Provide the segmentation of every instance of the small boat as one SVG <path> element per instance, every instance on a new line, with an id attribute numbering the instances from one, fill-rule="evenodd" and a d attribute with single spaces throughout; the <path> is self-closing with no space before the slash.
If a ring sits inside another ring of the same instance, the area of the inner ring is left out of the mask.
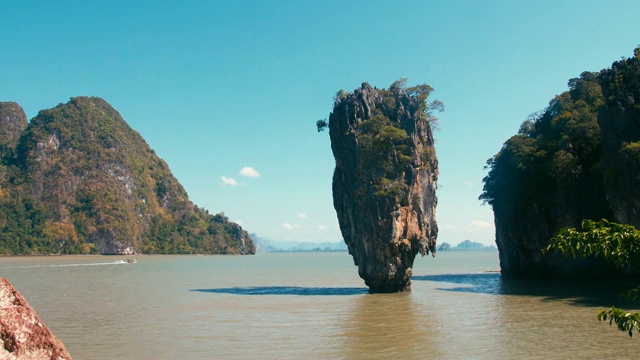
<path id="1" fill-rule="evenodd" d="M 125 261 L 130 264 L 132 264 L 137 263 L 137 259 L 133 258 L 128 258 L 130 259 L 126 259 Z"/>

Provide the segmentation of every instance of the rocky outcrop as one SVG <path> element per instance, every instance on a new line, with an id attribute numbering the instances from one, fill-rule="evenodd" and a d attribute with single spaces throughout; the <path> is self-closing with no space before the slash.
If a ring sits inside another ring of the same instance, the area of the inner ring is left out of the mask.
<path id="1" fill-rule="evenodd" d="M 56 338 L 24 298 L 9 282 L 6 278 L 0 278 L 0 344 L 0 358 L 5 360 L 20 359 L 45 359 L 58 360 L 71 359 L 62 342 Z"/>
<path id="2" fill-rule="evenodd" d="M 640 52 L 637 48 L 634 57 L 616 62 L 613 66 L 598 73 L 584 72 L 580 77 L 569 81 L 569 90 L 553 99 L 545 110 L 523 124 L 519 133 L 508 140 L 498 154 L 487 162 L 491 170 L 484 180 L 484 192 L 480 198 L 493 206 L 497 245 L 500 252 L 500 263 L 503 277 L 582 277 L 587 278 L 616 276 L 620 273 L 602 259 L 566 258 L 558 254 L 543 252 L 552 236 L 564 227 L 580 228 L 583 219 L 606 220 L 640 227 Z"/>
<path id="3" fill-rule="evenodd" d="M 23 109 L 16 102 L 0 102 L 0 153 L 4 153 L 6 148 L 14 148 L 18 142 L 21 132 L 27 127 L 28 123 L 26 115 Z"/>
<path id="4" fill-rule="evenodd" d="M 611 213 L 604 199 L 600 182 L 599 186 L 589 186 L 586 181 L 581 184 L 577 184 L 571 189 L 558 189 L 551 195 L 528 200 L 527 210 L 516 210 L 502 204 L 493 205 L 494 211 L 496 242 L 499 252 L 501 272 L 504 277 L 519 278 L 541 277 L 546 278 L 571 277 L 586 278 L 605 277 L 610 275 L 616 270 L 602 259 L 567 258 L 555 253 L 546 253 L 542 251 L 547 245 L 550 238 L 563 227 L 579 227 L 583 219 L 595 219 L 610 218 Z"/>
<path id="5" fill-rule="evenodd" d="M 629 59 L 615 62 L 610 69 L 602 72 L 600 81 L 605 102 L 599 112 L 598 121 L 602 134 L 602 153 L 601 162 L 607 200 L 614 213 L 614 217 L 619 223 L 630 224 L 640 229 L 640 48 L 636 48 L 634 57 Z"/>
<path id="6" fill-rule="evenodd" d="M 333 179 L 333 199 L 343 237 L 360 275 L 373 293 L 406 291 L 410 289 L 413 262 L 417 254 L 435 253 L 438 230 L 435 215 L 438 168 L 428 106 L 426 98 L 433 89 L 425 85 L 413 88 L 405 88 L 395 82 L 389 90 L 376 89 L 365 83 L 352 93 L 339 92 L 329 119 L 331 144 L 336 163 Z"/>

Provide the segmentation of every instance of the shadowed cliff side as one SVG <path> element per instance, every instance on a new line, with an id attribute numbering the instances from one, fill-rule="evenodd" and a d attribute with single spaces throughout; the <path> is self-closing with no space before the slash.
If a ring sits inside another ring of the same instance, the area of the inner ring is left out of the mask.
<path id="1" fill-rule="evenodd" d="M 534 115 L 522 124 L 519 133 L 507 140 L 498 154 L 488 160 L 489 173 L 484 180 L 484 193 L 479 197 L 493 207 L 496 231 L 496 243 L 500 252 L 500 263 L 503 277 L 607 277 L 617 274 L 613 266 L 600 259 L 572 259 L 553 253 L 544 253 L 540 250 L 547 246 L 549 238 L 563 227 L 579 227 L 583 219 L 599 220 L 604 219 L 625 224 L 640 225 L 640 124 L 640 52 L 637 48 L 633 57 L 616 62 L 609 68 L 596 73 L 585 72 L 578 78 L 569 80 L 569 90 L 555 97 L 546 109 Z"/>
<path id="2" fill-rule="evenodd" d="M 443 110 L 441 102 L 428 103 L 427 98 L 433 89 L 427 85 L 405 88 L 403 79 L 391 85 L 388 90 L 376 89 L 365 83 L 351 94 L 341 90 L 336 96 L 335 103 L 328 124 L 336 166 L 333 178 L 333 198 L 342 234 L 359 272 L 372 293 L 406 291 L 410 289 L 413 262 L 417 254 L 435 253 L 438 228 L 435 220 L 436 194 L 438 166 L 430 122 L 437 120 L 431 114 L 431 110 Z"/>

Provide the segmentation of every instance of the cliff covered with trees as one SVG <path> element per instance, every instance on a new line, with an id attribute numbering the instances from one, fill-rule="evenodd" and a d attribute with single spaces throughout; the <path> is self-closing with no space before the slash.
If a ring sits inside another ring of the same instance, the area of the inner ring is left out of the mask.
<path id="1" fill-rule="evenodd" d="M 640 48 L 636 48 L 633 57 L 615 62 L 612 67 L 596 73 L 586 72 L 569 81 L 569 90 L 555 97 L 543 111 L 535 114 L 522 124 L 518 133 L 505 142 L 501 150 L 486 163 L 490 171 L 484 180 L 484 190 L 480 199 L 491 205 L 494 212 L 497 245 L 499 250 L 502 273 L 506 276 L 584 276 L 605 275 L 615 270 L 600 259 L 566 259 L 557 254 L 541 252 L 548 240 L 563 227 L 579 227 L 584 219 L 598 220 L 602 219 L 640 226 Z"/>
<path id="2" fill-rule="evenodd" d="M 189 199 L 185 190 L 172 174 L 168 166 L 107 102 L 99 98 L 77 97 L 54 108 L 42 111 L 28 123 L 22 109 L 16 103 L 0 103 L 0 150 L 2 155 L 0 172 L 0 254 L 65 254 L 202 253 L 255 254 L 255 247 L 247 232 L 221 214 L 213 215 L 193 204 Z"/>

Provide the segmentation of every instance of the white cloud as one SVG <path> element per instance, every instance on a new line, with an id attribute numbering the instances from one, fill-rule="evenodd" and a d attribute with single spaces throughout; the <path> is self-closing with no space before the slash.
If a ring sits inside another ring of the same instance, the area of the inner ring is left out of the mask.
<path id="1" fill-rule="evenodd" d="M 243 224 L 245 223 L 241 220 L 235 220 L 234 222 L 241 226 L 245 225 Z"/>
<path id="2" fill-rule="evenodd" d="M 299 213 L 296 215 L 297 217 L 302 219 L 307 218 L 307 215 L 304 213 Z"/>
<path id="3" fill-rule="evenodd" d="M 471 188 L 475 186 L 475 185 L 472 181 L 468 180 L 464 180 L 463 183 L 465 186 Z"/>
<path id="4" fill-rule="evenodd" d="M 489 229 L 493 227 L 493 226 L 494 225 L 489 222 L 481 220 L 474 220 L 471 222 L 471 226 L 478 229 Z"/>
<path id="5" fill-rule="evenodd" d="M 237 186 L 238 184 L 234 178 L 222 176 L 221 179 L 224 184 L 232 186 Z"/>
<path id="6" fill-rule="evenodd" d="M 299 227 L 298 225 L 287 223 L 286 222 L 281 224 L 282 227 L 288 230 L 292 230 L 300 228 Z"/>
<path id="7" fill-rule="evenodd" d="M 326 227 L 322 225 L 319 225 L 317 228 L 322 231 L 326 230 Z"/>
<path id="8" fill-rule="evenodd" d="M 452 230 L 454 230 L 457 228 L 454 225 L 450 224 L 446 224 L 438 227 L 441 229 Z"/>
<path id="9" fill-rule="evenodd" d="M 243 167 L 240 171 L 239 173 L 243 176 L 248 177 L 259 177 L 260 175 L 258 171 L 251 167 Z"/>

